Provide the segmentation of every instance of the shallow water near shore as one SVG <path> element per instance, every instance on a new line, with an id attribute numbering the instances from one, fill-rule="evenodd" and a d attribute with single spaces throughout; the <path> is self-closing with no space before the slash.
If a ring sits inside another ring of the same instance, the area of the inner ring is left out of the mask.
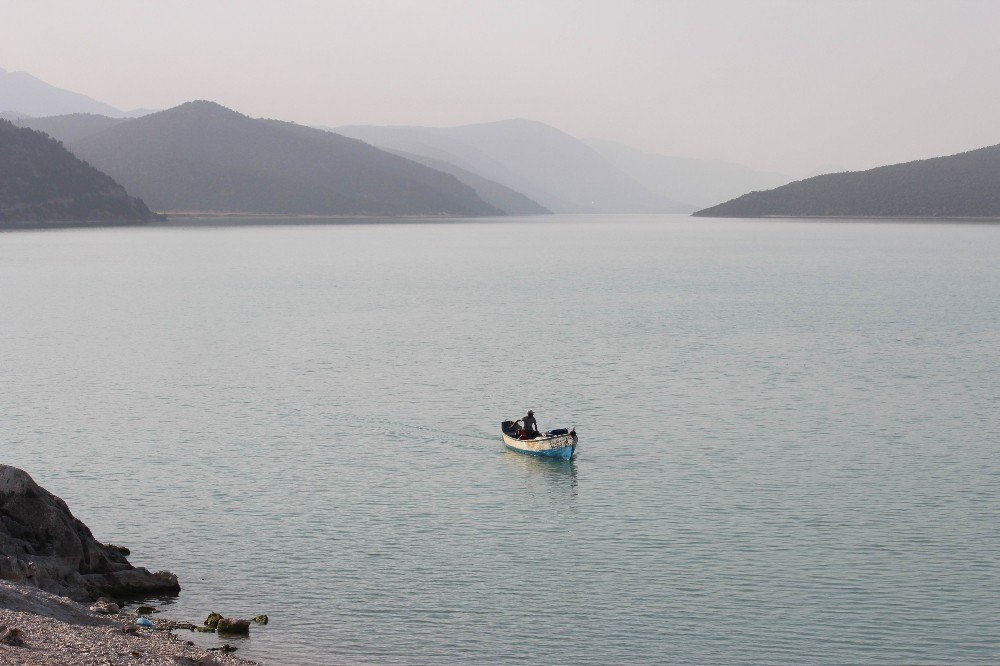
<path id="1" fill-rule="evenodd" d="M 130 546 L 133 563 L 177 572 L 184 590 L 163 613 L 198 621 L 211 611 L 272 619 L 239 643 L 238 655 L 272 664 L 603 664 L 996 663 L 1000 654 L 1000 224 L 699 220 L 675 216 L 562 216 L 538 219 L 247 227 L 197 225 L 2 233 L 0 242 L 0 461 L 22 467 L 69 505 L 101 540 Z M 569 463 L 536 460 L 502 451 L 498 423 L 533 408 L 543 428 L 575 426 L 580 434 L 579 458 Z"/>

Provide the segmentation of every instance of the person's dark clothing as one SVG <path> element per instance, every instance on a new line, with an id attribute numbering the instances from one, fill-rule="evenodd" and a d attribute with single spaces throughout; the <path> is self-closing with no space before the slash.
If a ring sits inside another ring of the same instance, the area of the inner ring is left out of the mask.
<path id="1" fill-rule="evenodd" d="M 537 423 L 533 415 L 527 415 L 522 420 L 524 433 L 531 438 L 535 437 L 539 434 L 537 428 Z"/>

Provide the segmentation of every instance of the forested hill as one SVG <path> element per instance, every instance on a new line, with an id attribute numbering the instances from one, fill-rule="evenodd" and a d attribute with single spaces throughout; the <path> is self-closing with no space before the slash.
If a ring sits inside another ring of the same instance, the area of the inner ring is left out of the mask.
<path id="1" fill-rule="evenodd" d="M 31 128 L 45 133 L 67 145 L 102 131 L 127 120 L 123 118 L 114 118 L 97 114 L 78 113 L 72 114 L 35 118 L 27 117 L 18 118 L 12 121 L 18 126 Z"/>
<path id="2" fill-rule="evenodd" d="M 130 197 L 124 188 L 110 177 L 74 156 L 57 141 L 40 132 L 16 126 L 5 120 L 0 120 L 0 226 L 57 222 L 122 224 L 146 222 L 156 217 L 140 199 Z"/>
<path id="3" fill-rule="evenodd" d="M 196 101 L 112 126 L 68 145 L 74 153 L 120 180 L 124 185 L 160 210 L 333 215 L 498 215 L 502 212 L 481 200 L 472 189 L 454 177 L 343 136 L 290 123 L 254 119 L 209 101 Z"/>
<path id="4" fill-rule="evenodd" d="M 750 193 L 727 202 L 696 212 L 695 216 L 714 217 L 853 217 L 1000 218 L 1000 144 L 954 155 L 886 166 L 863 171 L 821 175 L 770 190 Z"/>

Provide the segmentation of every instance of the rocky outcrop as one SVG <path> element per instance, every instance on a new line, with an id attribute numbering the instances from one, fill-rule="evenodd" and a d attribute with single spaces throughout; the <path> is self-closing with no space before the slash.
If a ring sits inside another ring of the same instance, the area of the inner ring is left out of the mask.
<path id="1" fill-rule="evenodd" d="M 46 591 L 79 600 L 92 601 L 103 595 L 116 596 L 140 596 L 179 592 L 180 588 L 176 575 L 167 572 L 153 572 L 132 566 L 126 558 L 126 549 L 98 542 L 84 523 L 74 517 L 64 501 L 41 487 L 24 470 L 0 464 L 0 578 L 34 586 Z"/>
<path id="2" fill-rule="evenodd" d="M 216 629 L 219 634 L 249 634 L 250 620 L 231 618 L 223 618 L 216 624 Z"/>

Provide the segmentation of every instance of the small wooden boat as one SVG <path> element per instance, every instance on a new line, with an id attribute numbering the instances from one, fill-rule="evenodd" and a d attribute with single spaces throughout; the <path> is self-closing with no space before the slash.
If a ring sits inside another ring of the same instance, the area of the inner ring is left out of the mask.
<path id="1" fill-rule="evenodd" d="M 571 459 L 574 455 L 578 440 L 575 430 L 558 429 L 550 431 L 532 439 L 518 439 L 518 428 L 514 421 L 504 421 L 501 425 L 501 434 L 506 448 L 516 452 L 528 455 L 566 460 Z"/>

